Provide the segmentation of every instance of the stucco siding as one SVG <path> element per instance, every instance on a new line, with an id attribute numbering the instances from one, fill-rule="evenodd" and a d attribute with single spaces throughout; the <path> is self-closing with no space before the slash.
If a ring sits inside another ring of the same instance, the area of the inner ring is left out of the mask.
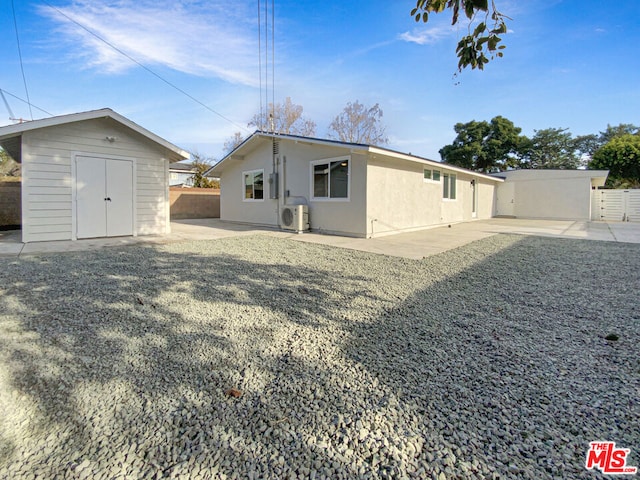
<path id="1" fill-rule="evenodd" d="M 511 215 L 517 217 L 526 218 L 591 220 L 591 194 L 592 186 L 603 184 L 606 178 L 606 172 L 594 172 L 582 170 L 518 170 L 501 173 L 506 177 L 506 181 L 500 185 L 497 193 L 498 201 L 497 215 Z"/>
<path id="2" fill-rule="evenodd" d="M 395 232 L 414 230 L 442 224 L 468 221 L 477 218 L 489 218 L 493 215 L 494 205 L 494 183 L 490 180 L 482 180 L 468 174 L 449 170 L 439 166 L 435 167 L 393 158 L 371 156 L 368 167 L 367 208 L 368 235 L 373 236 Z M 444 174 L 456 174 L 456 199 L 443 198 Z M 424 168 L 437 169 L 442 177 L 437 181 L 424 179 Z M 477 208 L 475 217 L 472 212 L 472 179 L 474 179 L 477 192 Z"/>
<path id="3" fill-rule="evenodd" d="M 165 206 L 168 188 L 165 165 L 167 161 L 162 156 L 162 150 L 155 143 L 110 119 L 95 119 L 48 127 L 22 133 L 23 200 L 23 241 L 58 240 L 73 238 L 73 162 L 76 155 L 110 158 L 124 158 L 134 160 L 135 224 L 134 234 L 164 234 L 168 220 Z M 109 142 L 106 137 L 114 137 L 114 142 Z"/>
<path id="4" fill-rule="evenodd" d="M 329 146 L 310 145 L 305 142 L 280 141 L 277 157 L 279 200 L 270 199 L 269 175 L 273 169 L 273 147 L 271 141 L 263 140 L 257 147 L 240 159 L 231 159 L 220 174 L 221 184 L 220 217 L 224 220 L 277 227 L 280 223 L 278 216 L 279 207 L 288 204 L 308 204 L 310 225 L 311 229 L 331 233 L 336 233 L 354 236 L 366 236 L 366 228 L 364 216 L 366 197 L 366 156 L 353 154 L 347 149 Z M 349 200 L 316 200 L 312 199 L 311 182 L 312 173 L 311 161 L 348 156 L 350 161 Z M 264 169 L 264 201 L 244 201 L 243 172 Z"/>

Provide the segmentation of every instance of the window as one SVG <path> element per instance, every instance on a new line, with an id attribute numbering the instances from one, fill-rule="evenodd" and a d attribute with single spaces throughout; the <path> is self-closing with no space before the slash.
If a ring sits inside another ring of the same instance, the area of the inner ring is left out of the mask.
<path id="1" fill-rule="evenodd" d="M 243 197 L 244 201 L 262 201 L 264 198 L 264 170 L 255 170 L 253 171 L 243 172 Z"/>
<path id="2" fill-rule="evenodd" d="M 349 175 L 350 159 L 346 157 L 311 162 L 312 188 L 312 198 L 316 200 L 330 200 L 334 199 L 341 200 L 349 200 Z"/>
<path id="3" fill-rule="evenodd" d="M 445 173 L 443 176 L 443 198 L 445 199 L 456 200 L 456 174 L 449 174 Z"/>
<path id="4" fill-rule="evenodd" d="M 438 170 L 427 169 L 425 168 L 423 172 L 423 179 L 426 181 L 440 182 L 440 171 Z"/>

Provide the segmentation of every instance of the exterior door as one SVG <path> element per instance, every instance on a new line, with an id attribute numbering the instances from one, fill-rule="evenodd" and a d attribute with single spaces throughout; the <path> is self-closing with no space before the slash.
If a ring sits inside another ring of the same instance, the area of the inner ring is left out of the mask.
<path id="1" fill-rule="evenodd" d="M 76 161 L 76 224 L 77 238 L 90 238 L 110 236 L 124 236 L 133 234 L 133 161 L 77 156 Z"/>
<path id="2" fill-rule="evenodd" d="M 471 207 L 472 218 L 476 218 L 477 216 L 477 183 L 475 179 L 471 181 L 471 193 L 472 209 Z"/>
<path id="3" fill-rule="evenodd" d="M 134 203 L 133 194 L 133 165 L 132 161 L 116 160 L 106 160 L 106 213 L 106 236 L 124 236 L 133 235 L 133 207 Z"/>

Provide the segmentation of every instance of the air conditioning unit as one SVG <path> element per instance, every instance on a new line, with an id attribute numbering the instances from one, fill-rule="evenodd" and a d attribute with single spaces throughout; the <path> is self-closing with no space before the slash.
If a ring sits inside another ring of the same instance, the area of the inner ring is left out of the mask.
<path id="1" fill-rule="evenodd" d="M 309 230 L 309 222 L 308 205 L 292 205 L 286 206 L 286 205 L 282 207 L 281 218 L 281 227 L 284 229 L 300 232 Z"/>

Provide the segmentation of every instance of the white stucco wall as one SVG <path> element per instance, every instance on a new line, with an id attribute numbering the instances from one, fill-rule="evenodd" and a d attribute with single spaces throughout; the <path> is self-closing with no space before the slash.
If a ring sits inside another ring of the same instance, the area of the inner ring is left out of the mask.
<path id="1" fill-rule="evenodd" d="M 245 151 L 242 158 L 230 158 L 225 161 L 224 169 L 220 172 L 221 190 L 221 220 L 262 225 L 279 226 L 278 212 L 280 207 L 286 204 L 308 204 L 310 226 L 312 230 L 352 236 L 366 236 L 365 218 L 366 200 L 366 155 L 354 154 L 348 149 L 333 146 L 312 144 L 304 141 L 280 140 L 276 167 L 279 174 L 279 200 L 269 199 L 268 178 L 273 169 L 273 147 L 270 139 L 259 139 L 250 151 Z M 312 200 L 311 181 L 312 176 L 311 161 L 348 156 L 350 161 L 349 200 Z M 243 180 L 243 172 L 258 169 L 264 169 L 265 188 L 263 201 L 244 201 Z"/>
<path id="2" fill-rule="evenodd" d="M 505 177 L 505 182 L 498 187 L 497 196 L 497 215 L 507 215 L 522 218 L 566 219 L 587 220 L 591 219 L 591 191 L 593 186 L 604 184 L 607 172 L 580 170 L 516 170 L 499 174 Z"/>
<path id="3" fill-rule="evenodd" d="M 163 157 L 163 150 L 154 142 L 110 119 L 100 118 L 28 131 L 22 133 L 22 206 L 23 212 L 22 237 L 24 242 L 73 239 L 73 190 L 72 165 L 73 159 L 76 154 L 108 158 L 115 157 L 134 159 L 136 165 L 134 231 L 136 235 L 163 234 L 169 232 L 168 185 L 168 160 Z M 106 136 L 115 137 L 115 142 L 106 141 Z"/>
<path id="4" fill-rule="evenodd" d="M 368 167 L 367 196 L 367 236 L 383 235 L 394 232 L 415 230 L 437 225 L 467 221 L 477 218 L 490 218 L 494 212 L 494 195 L 496 182 L 464 172 L 450 170 L 443 166 L 433 166 L 385 156 L 371 155 Z M 443 173 L 456 174 L 456 200 L 443 199 Z M 437 169 L 442 173 L 439 181 L 425 181 L 423 177 L 424 168 Z M 476 180 L 477 198 L 476 216 L 472 215 L 472 179 Z"/>

